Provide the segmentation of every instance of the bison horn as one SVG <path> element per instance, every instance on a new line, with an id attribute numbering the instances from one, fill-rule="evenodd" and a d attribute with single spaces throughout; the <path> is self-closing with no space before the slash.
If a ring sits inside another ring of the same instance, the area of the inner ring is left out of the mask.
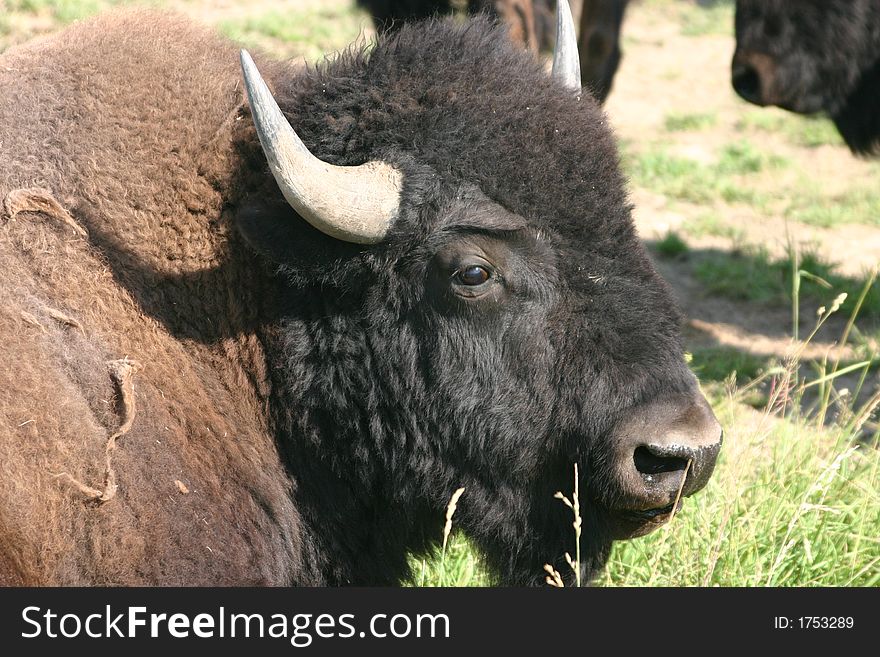
<path id="1" fill-rule="evenodd" d="M 566 87 L 574 91 L 581 91 L 581 81 L 580 66 L 575 27 L 568 0 L 558 0 L 556 16 L 556 40 L 552 68 L 552 76 L 557 79 Z"/>
<path id="2" fill-rule="evenodd" d="M 403 176 L 399 170 L 382 161 L 372 161 L 356 166 L 339 166 L 326 163 L 311 154 L 284 116 L 247 51 L 242 50 L 240 56 L 246 90 L 258 136 L 271 171 L 286 200 L 299 215 L 323 233 L 348 242 L 367 244 L 379 243 L 386 235 L 398 213 Z"/>

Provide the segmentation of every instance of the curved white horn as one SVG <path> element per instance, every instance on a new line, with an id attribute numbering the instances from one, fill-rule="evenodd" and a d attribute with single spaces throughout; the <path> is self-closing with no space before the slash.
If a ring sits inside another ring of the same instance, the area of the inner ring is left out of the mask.
<path id="1" fill-rule="evenodd" d="M 556 25 L 556 40 L 552 68 L 552 76 L 561 81 L 563 85 L 574 91 L 581 91 L 581 80 L 579 56 L 578 52 L 576 31 L 568 0 L 557 0 Z"/>
<path id="2" fill-rule="evenodd" d="M 246 90 L 256 130 L 271 171 L 286 200 L 296 212 L 317 229 L 331 236 L 348 242 L 370 244 L 380 242 L 384 238 L 397 215 L 402 187 L 402 173 L 387 163 L 375 161 L 356 166 L 339 166 L 326 163 L 312 155 L 285 118 L 247 51 L 242 50 L 240 56 Z"/>

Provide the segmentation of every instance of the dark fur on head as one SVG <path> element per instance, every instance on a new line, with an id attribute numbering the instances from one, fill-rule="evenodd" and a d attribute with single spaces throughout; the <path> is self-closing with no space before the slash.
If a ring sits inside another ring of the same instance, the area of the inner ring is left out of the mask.
<path id="1" fill-rule="evenodd" d="M 337 245 L 296 219 L 285 205 L 245 211 L 244 232 L 258 249 L 265 243 L 293 286 L 287 303 L 298 311 L 285 322 L 279 349 L 287 354 L 288 367 L 278 370 L 285 399 L 288 455 L 300 481 L 297 507 L 326 530 L 322 541 L 388 541 L 377 554 L 398 554 L 436 535 L 438 519 L 453 489 L 466 487 L 455 522 L 482 546 L 505 583 L 533 583 L 543 580 L 542 563 L 559 563 L 573 541 L 564 508 L 552 494 L 569 486 L 572 463 L 582 462 L 582 495 L 590 500 L 584 549 L 587 577 L 604 561 L 610 542 L 602 509 L 616 502 L 602 468 L 608 430 L 628 408 L 663 391 L 688 388 L 692 381 L 682 361 L 676 307 L 634 232 L 614 143 L 601 110 L 590 98 L 564 93 L 534 58 L 513 47 L 487 21 L 475 20 L 462 27 L 446 21 L 404 27 L 365 55 L 353 51 L 309 74 L 279 83 L 275 96 L 304 141 L 319 158 L 335 164 L 358 164 L 372 158 L 394 163 L 406 173 L 404 204 L 389 241 L 368 249 Z M 509 249 L 520 264 L 508 271 L 510 296 L 501 303 L 466 307 L 443 292 L 444 281 L 434 281 L 436 253 L 462 239 L 482 240 L 486 248 Z M 373 583 L 389 576 L 387 560 L 346 569 L 355 555 L 333 561 L 340 582 L 356 576 Z M 337 497 L 332 517 L 320 500 L 328 481 L 345 482 L 350 498 Z M 320 351 L 308 359 L 327 369 L 317 378 L 301 368 L 304 344 Z M 302 314 L 317 296 L 323 299 L 313 318 Z M 353 525 L 352 518 L 375 518 L 374 525 Z M 325 547 L 329 556 L 345 549 Z M 283 239 L 274 227 L 289 231 Z"/>
<path id="2" fill-rule="evenodd" d="M 612 510 L 626 503 L 608 465 L 611 428 L 634 407 L 663 393 L 696 387 L 682 359 L 678 311 L 635 234 L 612 135 L 595 101 L 566 92 L 531 55 L 515 47 L 488 21 L 421 23 L 308 72 L 257 60 L 291 123 L 315 155 L 337 165 L 384 159 L 405 173 L 402 206 L 390 237 L 371 247 L 340 243 L 311 228 L 283 202 L 265 163 L 244 104 L 233 45 L 165 16 L 135 12 L 75 26 L 56 39 L 7 52 L 0 63 L 0 159 L 15 165 L 0 180 L 0 200 L 18 188 L 45 187 L 70 216 L 7 209 L 0 241 L 0 266 L 6 275 L 0 291 L 0 461 L 0 580 L 26 583 L 277 584 L 392 584 L 407 574 L 406 552 L 424 550 L 441 537 L 445 507 L 454 489 L 465 486 L 454 523 L 482 547 L 502 584 L 540 584 L 546 562 L 571 578 L 562 554 L 574 551 L 570 512 L 552 494 L 570 490 L 573 462 L 581 464 L 584 576 L 596 574 L 612 545 Z M 64 471 L 86 483 L 101 479 L 105 439 L 119 424 L 105 362 L 127 356 L 143 364 L 133 381 L 138 414 L 112 455 L 120 492 L 98 508 L 53 475 Z M 470 298 L 454 285 L 449 263 L 476 250 L 495 262 L 495 275 L 485 297 Z M 70 220 L 85 232 L 70 234 Z"/>
<path id="3" fill-rule="evenodd" d="M 770 56 L 775 64 L 775 104 L 800 113 L 825 112 L 830 115 L 849 146 L 856 153 L 875 153 L 880 147 L 880 20 L 880 3 L 873 0 L 736 0 L 736 34 L 738 51 L 756 52 Z"/>

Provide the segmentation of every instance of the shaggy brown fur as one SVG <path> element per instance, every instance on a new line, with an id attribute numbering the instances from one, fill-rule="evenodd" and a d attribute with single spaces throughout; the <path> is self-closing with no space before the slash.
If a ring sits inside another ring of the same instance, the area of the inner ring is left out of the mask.
<path id="1" fill-rule="evenodd" d="M 264 409 L 269 387 L 262 345 L 248 328 L 257 300 L 234 296 L 230 291 L 259 288 L 260 268 L 240 257 L 222 212 L 242 180 L 232 181 L 234 150 L 229 147 L 242 103 L 235 47 L 172 18 L 133 12 L 74 27 L 56 38 L 8 51 L 0 61 L 0 266 L 4 279 L 0 295 L 0 584 L 286 584 L 297 571 L 298 519 Z M 138 305 L 153 299 L 181 310 L 178 318 L 151 319 Z M 130 35 L 124 51 L 104 36 L 112 32 Z M 131 70 L 162 72 L 132 86 Z M 138 362 L 137 372 L 118 363 Z"/>

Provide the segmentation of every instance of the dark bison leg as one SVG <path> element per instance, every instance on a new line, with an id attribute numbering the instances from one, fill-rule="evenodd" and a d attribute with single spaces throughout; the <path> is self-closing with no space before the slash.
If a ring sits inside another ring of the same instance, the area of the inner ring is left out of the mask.
<path id="1" fill-rule="evenodd" d="M 591 90 L 598 100 L 604 101 L 610 91 L 613 80 L 621 58 L 620 41 L 620 33 L 627 0 L 584 0 L 582 8 L 578 46 L 580 56 L 582 84 Z"/>
<path id="2" fill-rule="evenodd" d="M 539 48 L 539 43 L 536 26 L 533 0 L 470 0 L 469 9 L 470 13 L 485 12 L 498 17 L 499 21 L 505 22 L 508 26 L 510 35 L 513 41 L 522 45 L 533 51 L 537 52 Z"/>
<path id="3" fill-rule="evenodd" d="M 848 97 L 843 109 L 832 117 L 839 131 L 847 144 L 853 152 L 865 155 L 880 155 L 880 90 L 880 60 L 878 60 L 868 72 L 864 74 L 855 91 Z"/>
<path id="4" fill-rule="evenodd" d="M 444 15 L 450 13 L 452 9 L 450 0 L 357 0 L 357 4 L 370 12 L 377 30 L 381 33 L 398 29 L 406 21 L 418 20 L 437 15 Z"/>

